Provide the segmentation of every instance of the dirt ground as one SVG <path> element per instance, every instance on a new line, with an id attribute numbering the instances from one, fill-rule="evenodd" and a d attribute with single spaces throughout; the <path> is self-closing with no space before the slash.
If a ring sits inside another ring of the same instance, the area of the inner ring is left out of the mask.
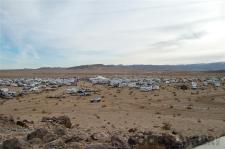
<path id="1" fill-rule="evenodd" d="M 102 129 L 106 129 L 110 131 L 117 129 L 127 132 L 130 128 L 145 129 L 158 132 L 175 130 L 184 135 L 198 135 L 200 134 L 217 136 L 225 133 L 225 97 L 224 86 L 217 89 L 212 88 L 212 87 L 205 90 L 194 91 L 190 90 L 183 91 L 170 86 L 162 86 L 160 90 L 148 92 L 140 92 L 139 90 L 126 88 L 112 88 L 108 86 L 96 85 L 92 85 L 86 82 L 80 82 L 78 86 L 83 87 L 92 88 L 98 91 L 90 96 L 73 96 L 65 94 L 65 90 L 69 87 L 62 87 L 54 91 L 50 91 L 37 94 L 32 94 L 9 100 L 0 105 L 0 114 L 11 115 L 18 119 L 25 119 L 35 121 L 35 124 L 39 122 L 43 116 L 50 116 L 67 115 L 72 119 L 72 123 L 84 129 L 91 129 L 97 132 Z M 103 100 L 99 103 L 90 103 L 91 96 L 101 96 Z M 167 123 L 171 125 L 171 130 L 162 130 L 163 123 Z M 66 98 L 47 98 L 50 96 L 54 96 L 63 95 L 64 93 Z"/>
<path id="2" fill-rule="evenodd" d="M 159 133 L 166 133 L 170 134 L 175 132 L 183 136 L 198 136 L 203 135 L 217 137 L 225 135 L 225 84 L 218 88 L 214 88 L 213 86 L 209 86 L 205 89 L 189 90 L 182 90 L 177 88 L 173 85 L 161 85 L 159 90 L 147 92 L 142 92 L 137 89 L 125 87 L 123 88 L 114 88 L 104 85 L 93 85 L 89 82 L 79 81 L 78 87 L 90 88 L 97 91 L 89 96 L 73 96 L 65 93 L 66 89 L 74 87 L 72 86 L 66 86 L 60 87 L 53 91 L 46 91 L 35 94 L 30 94 L 5 101 L 5 102 L 0 101 L 0 114 L 13 116 L 17 120 L 23 120 L 34 121 L 35 127 L 38 128 L 42 124 L 41 119 L 45 116 L 60 116 L 65 115 L 69 116 L 73 125 L 77 129 L 92 133 L 105 132 L 113 132 L 118 131 L 122 134 L 127 134 L 130 130 L 149 131 Z M 8 132 L 7 136 L 0 131 L 0 136 L 4 141 L 4 138 L 9 138 L 13 136 L 24 136 L 25 131 L 23 135 L 19 133 Z M 102 98 L 101 102 L 97 103 L 91 103 L 90 99 L 95 96 L 101 96 Z M 219 76 L 224 74 L 217 74 L 205 73 L 204 76 Z M 187 76 L 198 76 L 202 73 L 191 73 Z M 15 91 L 22 89 L 18 87 L 11 87 L 10 89 Z M 172 72 L 169 74 L 161 73 L 162 76 L 171 77 Z M 175 77 L 183 77 L 182 73 L 176 73 Z"/>

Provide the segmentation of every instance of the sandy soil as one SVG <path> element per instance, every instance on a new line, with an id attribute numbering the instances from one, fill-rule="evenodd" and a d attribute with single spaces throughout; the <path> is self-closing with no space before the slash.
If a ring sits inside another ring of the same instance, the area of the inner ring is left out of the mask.
<path id="1" fill-rule="evenodd" d="M 214 89 L 212 86 L 205 90 L 194 91 L 190 90 L 183 91 L 170 86 L 162 86 L 160 90 L 149 92 L 140 92 L 139 90 L 126 88 L 112 88 L 107 86 L 97 85 L 92 85 L 86 82 L 81 82 L 77 85 L 83 87 L 92 88 L 98 91 L 90 96 L 83 97 L 77 96 L 73 96 L 65 94 L 65 98 L 47 98 L 50 96 L 54 96 L 63 95 L 67 87 L 62 87 L 54 91 L 45 92 L 38 94 L 32 94 L 9 100 L 0 105 L 0 114 L 11 115 L 18 119 L 25 119 L 39 123 L 43 116 L 49 116 L 68 115 L 71 119 L 73 124 L 85 129 L 91 129 L 97 132 L 101 131 L 101 129 L 106 129 L 110 131 L 117 129 L 126 132 L 131 128 L 144 129 L 159 132 L 170 132 L 175 129 L 177 131 L 181 134 L 186 136 L 191 135 L 210 135 L 217 136 L 225 134 L 225 87 Z M 99 103 L 91 103 L 90 101 L 91 97 L 97 95 L 102 96 L 102 101 Z M 171 130 L 162 130 L 163 123 L 167 123 L 171 124 Z"/>
<path id="2" fill-rule="evenodd" d="M 64 86 L 52 91 L 47 91 L 35 94 L 29 94 L 22 97 L 18 97 L 2 102 L 0 99 L 0 114 L 13 116 L 15 120 L 22 120 L 35 121 L 31 129 L 24 129 L 18 132 L 18 128 L 13 128 L 0 129 L 0 141 L 14 137 L 23 137 L 36 128 L 40 128 L 44 124 L 40 121 L 45 115 L 46 117 L 67 115 L 71 120 L 74 127 L 68 131 L 74 131 L 81 130 L 86 133 L 93 134 L 93 133 L 106 132 L 110 134 L 114 132 L 119 132 L 119 134 L 129 134 L 131 130 L 140 131 L 142 132 L 147 131 L 170 134 L 174 132 L 182 136 L 199 136 L 201 135 L 217 137 L 225 135 L 225 84 L 218 88 L 209 86 L 205 89 L 191 90 L 184 90 L 178 89 L 173 85 L 164 85 L 158 90 L 147 92 L 141 92 L 136 89 L 132 89 L 127 87 L 123 88 L 114 88 L 102 85 L 93 85 L 87 82 L 80 81 L 77 87 L 91 88 L 97 91 L 89 96 L 73 96 L 65 93 L 65 90 L 74 86 Z M 143 74 L 135 75 L 135 77 L 147 76 L 174 77 L 188 77 L 211 76 L 225 76 L 221 73 L 186 72 L 155 72 L 150 74 Z M 1 71 L 0 77 L 51 77 L 74 76 L 79 74 L 70 73 L 42 73 L 26 73 L 26 76 L 22 73 L 7 72 L 3 73 Z M 95 96 L 101 96 L 102 100 L 98 103 L 91 103 L 90 99 Z M 19 90 L 22 88 L 14 87 L 10 87 L 10 90 Z M 79 75 L 83 77 L 92 75 L 91 74 Z M 165 129 L 165 124 L 170 127 Z M 48 98 L 56 96 L 60 98 Z M 110 76 L 112 74 L 104 74 Z M 122 74 L 131 76 L 129 74 Z"/>

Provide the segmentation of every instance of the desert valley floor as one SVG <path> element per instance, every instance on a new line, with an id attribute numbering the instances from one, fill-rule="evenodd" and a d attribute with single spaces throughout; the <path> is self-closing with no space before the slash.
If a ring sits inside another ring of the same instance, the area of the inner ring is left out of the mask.
<path id="1" fill-rule="evenodd" d="M 119 141 L 125 140 L 131 136 L 141 133 L 148 132 L 159 134 L 167 134 L 173 136 L 185 137 L 202 136 L 208 136 L 217 138 L 225 135 L 225 84 L 222 82 L 219 88 L 210 85 L 203 89 L 190 89 L 184 90 L 176 87 L 170 84 L 161 84 L 160 89 L 147 92 L 142 92 L 136 88 L 122 87 L 114 87 L 106 85 L 94 84 L 90 82 L 81 80 L 74 86 L 62 86 L 50 91 L 45 91 L 38 93 L 31 93 L 23 96 L 5 100 L 0 100 L 0 112 L 1 116 L 0 125 L 0 142 L 14 137 L 26 140 L 26 135 L 39 128 L 46 128 L 55 138 L 50 141 L 39 142 L 31 141 L 27 144 L 31 148 L 52 148 L 52 140 L 60 149 L 60 145 L 66 148 L 88 148 L 88 146 L 94 144 L 94 146 L 89 146 L 90 149 L 93 148 L 100 143 L 104 145 L 112 141 L 112 136 L 118 136 L 123 138 Z M 65 128 L 53 122 L 43 122 L 43 117 L 58 117 L 61 116 L 68 116 L 72 124 L 71 128 Z M 73 87 L 82 88 L 90 88 L 94 90 L 89 96 L 83 96 L 67 94 L 66 90 Z M 64 136 L 55 135 L 54 130 L 58 127 L 62 128 L 65 132 Z M 59 139 L 63 140 L 63 136 L 72 137 L 70 145 L 65 144 L 65 140 L 58 144 Z M 90 99 L 96 96 L 101 98 L 101 102 L 90 102 Z M 8 88 L 13 91 L 17 91 L 23 89 L 20 87 L 15 87 L 9 86 Z M 24 122 L 26 127 L 17 126 L 18 121 Z M 215 74 L 207 73 L 203 76 L 214 76 Z M 75 134 L 80 139 L 73 141 Z M 182 75 L 175 75 L 178 77 L 187 77 Z M 10 116 L 14 122 L 9 122 Z M 191 74 L 192 78 L 196 74 Z M 222 74 L 216 74 L 216 76 L 220 76 Z M 147 75 L 144 77 L 152 77 Z M 77 142 L 71 144 L 71 142 Z M 129 140 L 128 145 L 129 148 Z"/>

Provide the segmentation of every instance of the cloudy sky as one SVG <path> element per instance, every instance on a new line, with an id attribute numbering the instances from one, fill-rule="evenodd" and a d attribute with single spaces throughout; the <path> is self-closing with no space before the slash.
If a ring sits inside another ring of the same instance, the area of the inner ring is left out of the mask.
<path id="1" fill-rule="evenodd" d="M 225 0 L 0 0 L 0 69 L 23 68 L 34 68 L 48 66 L 76 66 L 76 65 L 100 63 L 107 64 L 178 64 L 201 63 L 225 61 Z"/>

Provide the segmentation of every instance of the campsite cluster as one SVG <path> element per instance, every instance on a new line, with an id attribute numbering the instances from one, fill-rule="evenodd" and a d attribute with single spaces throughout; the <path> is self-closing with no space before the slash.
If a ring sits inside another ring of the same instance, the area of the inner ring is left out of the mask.
<path id="1" fill-rule="evenodd" d="M 101 76 L 85 78 L 74 77 L 72 78 L 18 78 L 12 79 L 6 78 L 0 79 L 0 97 L 8 99 L 13 97 L 22 96 L 31 93 L 39 93 L 43 91 L 48 91 L 55 90 L 62 86 L 76 86 L 80 80 L 85 81 L 91 82 L 93 85 L 98 84 L 121 88 L 125 87 L 134 88 L 143 92 L 148 92 L 154 90 L 159 90 L 161 86 L 169 85 L 173 85 L 175 87 L 179 89 L 186 90 L 190 89 L 194 90 L 208 88 L 206 87 L 211 86 L 217 88 L 225 83 L 225 77 L 217 77 L 185 78 L 154 78 L 148 77 L 140 78 L 114 77 L 108 78 Z M 78 88 L 74 87 L 70 88 L 68 87 L 65 92 L 68 94 L 84 96 L 87 96 L 91 94 L 91 92 L 96 92 L 92 89 L 86 88 Z M 21 89 L 16 92 L 11 90 L 6 86 L 17 87 Z M 96 96 L 92 101 L 96 100 L 97 101 L 100 99 Z"/>
<path id="2" fill-rule="evenodd" d="M 5 98 L 10 98 L 14 97 L 21 96 L 31 93 L 39 93 L 43 91 L 49 91 L 54 90 L 61 86 L 68 85 L 76 85 L 78 78 L 62 78 L 64 79 L 58 78 L 57 79 L 51 78 L 45 78 L 47 79 L 39 78 L 17 78 L 13 79 L 5 78 L 4 79 L 0 79 L 0 86 L 4 86 L 4 88 L 1 88 L 0 93 L 0 97 Z M 17 92 L 9 90 L 10 89 L 6 87 L 18 87 L 22 89 L 18 91 Z"/>

